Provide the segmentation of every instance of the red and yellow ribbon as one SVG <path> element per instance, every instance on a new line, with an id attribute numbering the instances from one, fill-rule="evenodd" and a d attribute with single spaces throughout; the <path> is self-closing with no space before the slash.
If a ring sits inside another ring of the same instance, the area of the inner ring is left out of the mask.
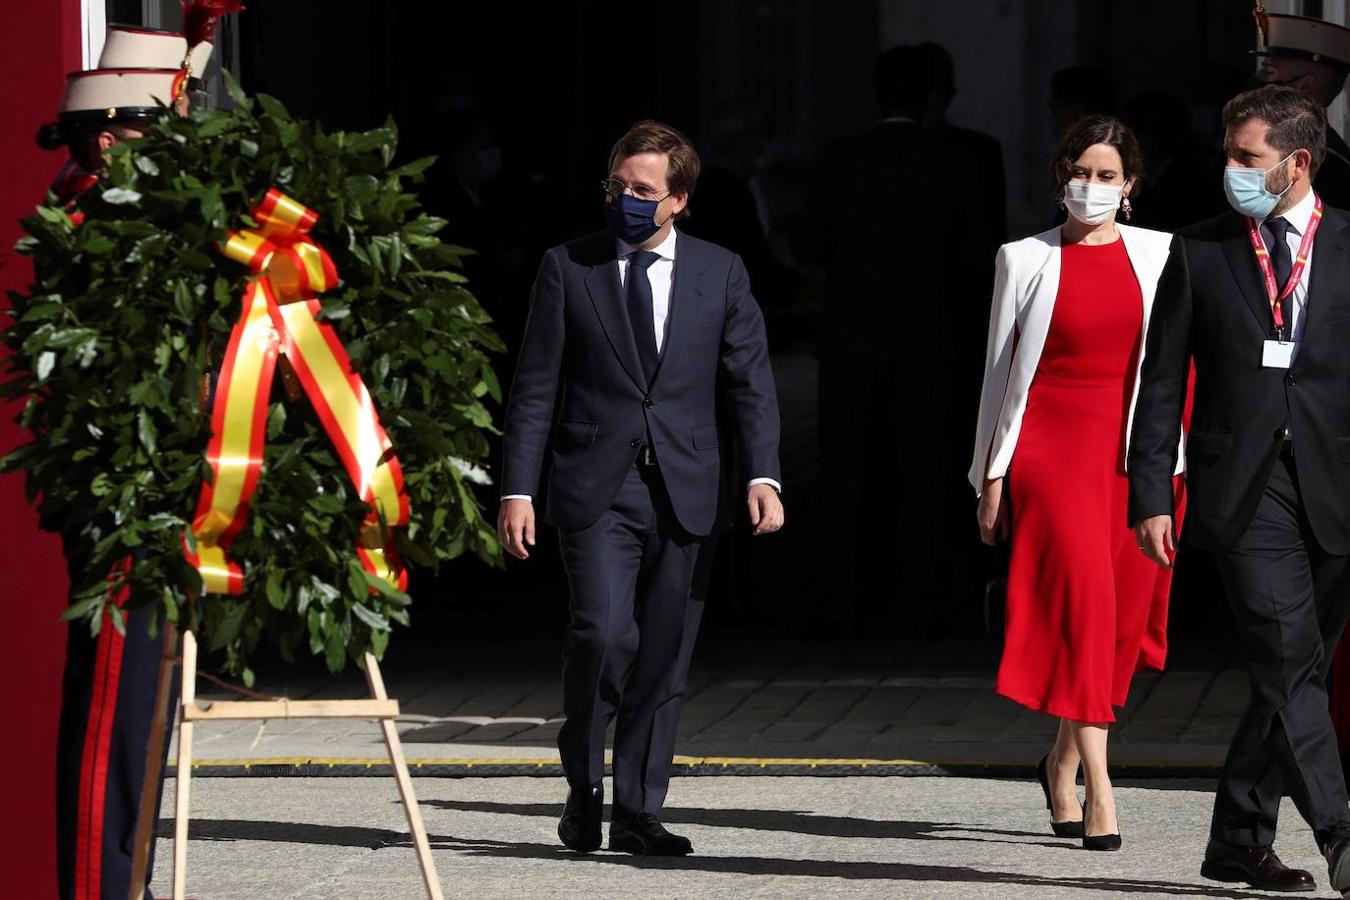
<path id="1" fill-rule="evenodd" d="M 257 276 L 244 291 L 241 317 L 232 331 L 219 376 L 212 407 L 212 436 L 206 455 L 213 477 L 203 485 L 185 554 L 201 575 L 205 593 L 240 594 L 243 588 L 243 570 L 228 558 L 229 545 L 246 523 L 249 502 L 261 473 L 269 394 L 279 352 L 287 357 L 354 484 L 371 509 L 362 526 L 357 551 L 365 570 L 405 590 L 408 576 L 379 521 L 391 528 L 407 524 L 410 512 L 401 469 L 369 393 L 332 327 L 316 319 L 321 305 L 316 297 L 339 281 L 330 255 L 307 235 L 317 220 L 317 214 L 273 188 L 251 213 L 258 226 L 231 233 L 222 251 L 228 258 L 246 264 Z"/>

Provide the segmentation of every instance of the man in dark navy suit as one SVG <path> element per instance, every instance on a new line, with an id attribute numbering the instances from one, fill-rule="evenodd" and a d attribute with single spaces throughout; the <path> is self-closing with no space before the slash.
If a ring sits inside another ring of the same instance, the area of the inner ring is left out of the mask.
<path id="1" fill-rule="evenodd" d="M 535 500 L 543 494 L 545 519 L 558 528 L 571 592 L 571 618 L 564 655 L 564 723 L 557 738 L 570 793 L 557 831 L 565 846 L 586 853 L 601 846 L 605 732 L 617 715 L 613 755 L 614 794 L 609 847 L 636 854 L 681 855 L 693 851 L 689 840 L 666 831 L 657 817 L 666 796 L 683 695 L 701 604 L 691 601 L 691 585 L 698 555 L 725 520 L 717 407 L 719 396 L 731 413 L 741 469 L 749 477 L 746 500 L 756 535 L 775 531 L 783 525 L 778 451 L 780 422 L 763 321 L 739 256 L 673 228 L 685 211 L 700 170 L 698 156 L 686 137 L 671 127 L 648 120 L 637 124 L 614 145 L 604 186 L 608 230 L 548 250 L 538 273 L 505 422 L 500 538 L 509 553 L 524 560 L 535 539 Z"/>

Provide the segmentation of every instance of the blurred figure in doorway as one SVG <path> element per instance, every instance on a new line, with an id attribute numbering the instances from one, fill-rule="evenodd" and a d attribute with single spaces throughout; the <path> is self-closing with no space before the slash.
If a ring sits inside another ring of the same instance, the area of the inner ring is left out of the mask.
<path id="1" fill-rule="evenodd" d="M 1170 231 L 1191 223 L 1213 206 L 1214 190 L 1209 186 L 1217 176 L 1217 164 L 1213 173 L 1206 172 L 1204 164 L 1196 159 L 1190 127 L 1190 112 L 1177 96 L 1159 91 L 1149 91 L 1135 96 L 1124 104 L 1122 117 L 1136 135 L 1147 171 L 1147 195 L 1134 205 L 1132 223 L 1138 226 Z"/>
<path id="2" fill-rule="evenodd" d="M 818 628 L 923 633 L 946 627 L 946 590 L 951 568 L 943 502 L 953 448 L 947 446 L 958 349 L 983 332 L 964 305 L 972 303 L 972 292 L 996 245 L 977 183 L 967 176 L 979 163 L 968 149 L 923 125 L 936 85 L 931 54 L 917 46 L 901 46 L 882 53 L 874 73 L 880 121 L 866 133 L 835 143 L 821 153 L 798 238 L 797 259 L 823 268 L 826 284 L 819 332 L 820 452 L 823 535 L 817 569 Z"/>
<path id="3" fill-rule="evenodd" d="M 1050 107 L 1056 134 L 1061 136 L 1080 120 L 1089 115 L 1109 115 L 1115 113 L 1116 95 L 1114 81 L 1108 72 L 1094 66 L 1082 65 L 1058 70 L 1052 75 L 1050 89 Z"/>

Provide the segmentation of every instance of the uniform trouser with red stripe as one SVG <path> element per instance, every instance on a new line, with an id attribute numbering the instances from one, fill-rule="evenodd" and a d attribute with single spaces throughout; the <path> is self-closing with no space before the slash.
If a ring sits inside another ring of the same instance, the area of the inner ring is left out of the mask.
<path id="1" fill-rule="evenodd" d="M 135 830 L 145 772 L 163 637 L 161 633 L 152 638 L 147 631 L 148 612 L 136 609 L 128 614 L 124 636 L 106 618 L 99 635 L 92 639 L 86 623 L 73 623 L 69 631 L 58 744 L 57 774 L 59 887 L 62 899 L 126 898 L 130 879 Z M 167 738 L 161 751 L 167 754 Z"/>

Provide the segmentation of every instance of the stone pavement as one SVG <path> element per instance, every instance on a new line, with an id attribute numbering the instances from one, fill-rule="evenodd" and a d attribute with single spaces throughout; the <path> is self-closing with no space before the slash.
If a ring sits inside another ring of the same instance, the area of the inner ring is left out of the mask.
<path id="1" fill-rule="evenodd" d="M 904 646 L 881 643 L 752 640 L 719 634 L 696 656 L 678 748 L 688 767 L 698 760 L 881 760 L 975 774 L 1021 774 L 1040 757 L 1053 737 L 1056 722 L 1005 700 L 992 692 L 997 651 L 982 638 Z M 423 773 L 459 774 L 463 762 L 515 761 L 514 765 L 478 771 L 552 773 L 557 759 L 555 740 L 561 714 L 557 642 L 535 639 L 417 653 L 384 666 L 389 692 L 402 703 L 399 726 L 409 758 L 423 763 Z M 1246 698 L 1246 681 L 1224 636 L 1189 635 L 1165 673 L 1140 673 L 1113 733 L 1113 759 L 1119 773 L 1210 774 L 1217 770 Z M 273 773 L 284 774 L 307 760 L 377 762 L 385 755 L 378 731 L 372 723 L 318 720 L 199 724 L 195 754 L 203 774 L 239 774 L 240 761 L 274 761 Z M 314 671 L 261 678 L 259 692 L 299 698 L 365 696 L 357 672 L 334 678 Z M 224 698 L 229 694 L 202 682 L 198 696 Z"/>
<path id="2" fill-rule="evenodd" d="M 1171 780 L 1117 784 L 1124 848 L 1120 853 L 1090 853 L 1050 834 L 1039 790 L 1033 781 L 949 777 L 879 778 L 674 778 L 665 816 L 672 828 L 691 837 L 697 854 L 682 859 L 642 859 L 603 851 L 581 858 L 560 849 L 554 831 L 564 789 L 556 778 L 419 778 L 415 781 L 446 898 L 734 897 L 1041 898 L 1119 897 L 1260 898 L 1274 895 L 1202 880 L 1197 872 L 1207 833 L 1212 782 Z M 390 900 L 425 896 L 392 781 L 378 778 L 212 779 L 195 783 L 187 881 L 189 897 Z M 1286 800 L 1278 848 L 1286 862 L 1314 872 L 1319 898 L 1334 897 L 1306 826 Z M 155 894 L 167 897 L 173 867 L 170 841 L 161 839 L 157 847 Z M 160 835 L 171 834 L 172 822 L 163 820 Z"/>
<path id="3" fill-rule="evenodd" d="M 765 635 L 753 628 L 713 630 L 696 654 L 665 821 L 694 840 L 698 854 L 682 860 L 642 860 L 604 852 L 580 859 L 559 849 L 554 828 L 564 794 L 554 743 L 560 715 L 558 639 L 534 633 L 507 637 L 456 622 L 455 638 L 398 645 L 383 667 L 388 688 L 403 710 L 399 725 L 446 897 L 1067 897 L 1112 895 L 1257 898 L 1260 892 L 1208 883 L 1198 877 L 1216 772 L 1246 697 L 1246 683 L 1226 632 L 1177 634 L 1168 672 L 1139 674 L 1112 736 L 1125 852 L 1092 855 L 1050 835 L 1032 767 L 1054 736 L 1055 722 L 994 695 L 997 649 L 983 637 L 921 642 L 872 636 L 844 641 Z M 420 881 L 393 781 L 383 774 L 384 747 L 372 722 L 302 721 L 198 724 L 189 852 L 189 897 L 411 898 L 420 896 Z M 260 673 L 259 693 L 297 698 L 364 696 L 364 680 L 354 671 L 333 678 L 311 667 Z M 1288 862 L 1314 870 L 1324 898 L 1330 895 L 1309 831 L 1287 803 L 1278 846 Z M 170 881 L 173 779 L 166 786 L 155 889 L 163 897 Z M 234 696 L 202 682 L 202 699 Z"/>

